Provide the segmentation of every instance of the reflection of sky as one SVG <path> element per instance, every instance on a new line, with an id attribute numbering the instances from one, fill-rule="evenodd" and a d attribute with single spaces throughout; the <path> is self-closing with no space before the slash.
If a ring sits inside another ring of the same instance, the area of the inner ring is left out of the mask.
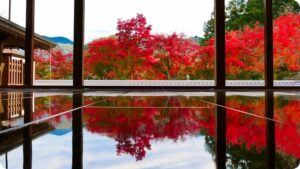
<path id="1" fill-rule="evenodd" d="M 135 158 L 126 154 L 116 155 L 116 142 L 111 138 L 104 136 L 93 134 L 84 129 L 84 153 L 83 157 L 84 163 L 84 168 L 90 169 L 99 168 L 117 169 L 152 168 L 181 168 L 185 169 L 190 168 L 195 168 L 208 169 L 215 168 L 212 157 L 205 149 L 204 142 L 204 138 L 200 136 L 196 137 L 188 136 L 183 140 L 180 140 L 176 142 L 169 140 L 157 140 L 151 141 L 151 150 L 147 150 L 145 158 L 141 161 L 136 162 Z M 33 141 L 33 169 L 62 169 L 71 168 L 72 164 L 72 133 L 70 132 L 64 135 L 58 136 L 47 134 L 38 138 Z M 23 162 L 22 156 L 23 150 L 21 146 L 8 153 L 9 168 L 14 169 L 22 168 Z M 0 158 L 0 164 L 5 167 L 5 157 L 3 154 Z"/>
<path id="2" fill-rule="evenodd" d="M 211 155 L 205 150 L 204 141 L 204 137 L 186 137 L 184 141 L 180 141 L 174 142 L 169 140 L 165 140 L 151 141 L 151 150 L 147 150 L 145 158 L 141 161 L 136 162 L 134 157 L 124 154 L 119 155 L 121 156 L 116 156 L 115 145 L 117 144 L 111 138 L 96 136 L 88 132 L 85 132 L 84 143 L 84 168 L 90 168 L 88 169 L 98 168 L 102 166 L 101 168 L 117 169 L 124 169 L 128 168 L 132 169 L 137 168 L 185 168 L 183 169 L 191 168 L 215 168 L 212 159 Z"/>
<path id="3" fill-rule="evenodd" d="M 17 147 L 17 148 L 13 150 L 8 153 L 8 168 L 11 169 L 19 169 L 23 168 L 23 148 L 24 147 L 21 146 Z M 6 167 L 5 166 L 5 154 L 4 154 L 0 156 L 0 166 Z"/>

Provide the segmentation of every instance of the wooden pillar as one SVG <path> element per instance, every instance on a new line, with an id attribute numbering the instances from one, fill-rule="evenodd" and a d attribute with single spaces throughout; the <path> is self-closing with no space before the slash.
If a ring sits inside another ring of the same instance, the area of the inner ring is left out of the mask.
<path id="1" fill-rule="evenodd" d="M 74 0 L 74 44 L 73 57 L 74 55 L 73 62 L 73 86 L 77 88 L 82 88 L 83 86 L 83 57 L 84 37 L 84 16 L 85 0 Z"/>
<path id="2" fill-rule="evenodd" d="M 223 0 L 216 0 L 214 1 L 215 5 L 215 52 L 215 82 L 216 88 L 225 88 L 226 84 L 225 83 L 226 78 L 225 77 L 226 73 L 225 68 L 225 1 Z"/>
<path id="3" fill-rule="evenodd" d="M 272 4 L 272 0 L 264 0 L 264 37 L 265 49 L 264 54 L 265 52 L 265 64 L 264 62 L 265 68 L 265 87 L 268 88 L 273 88 L 273 45 L 273 31 Z"/>
<path id="4" fill-rule="evenodd" d="M 25 86 L 28 87 L 32 87 L 33 85 L 33 63 L 34 45 L 34 16 L 35 0 L 26 0 L 26 27 L 25 46 L 25 73 Z"/>
<path id="5" fill-rule="evenodd" d="M 23 142 L 23 168 L 26 169 L 31 169 L 32 167 L 32 126 L 28 126 L 23 129 L 23 137 L 24 141 Z M 24 97 L 27 99 L 23 99 L 24 111 L 24 123 L 26 123 L 31 122 L 33 118 L 32 105 L 32 93 L 29 93 L 25 94 L 24 92 Z"/>
<path id="6" fill-rule="evenodd" d="M 219 169 L 225 169 L 226 167 L 226 109 L 223 107 L 217 106 L 216 109 L 216 168 Z M 216 101 L 218 105 L 222 105 L 225 106 L 225 98 L 226 100 L 225 92 L 221 91 L 223 92 L 217 92 Z"/>
<path id="7" fill-rule="evenodd" d="M 4 118 L 4 113 L 5 113 L 7 112 L 4 112 L 3 101 L 3 96 L 2 98 L 3 92 L 1 92 L 0 95 L 0 131 L 3 130 L 2 121 L 3 116 Z"/>
<path id="8" fill-rule="evenodd" d="M 4 55 L 3 57 L 4 44 L 5 42 L 9 37 L 7 33 L 2 33 L 4 32 L 0 33 L 0 63 L 4 62 L 3 61 L 3 59 Z"/>
<path id="9" fill-rule="evenodd" d="M 267 120 L 266 123 L 266 138 L 267 162 L 267 169 L 274 169 L 275 167 L 275 122 L 273 121 Z M 274 119 L 274 96 L 273 91 L 266 91 L 265 94 L 265 115 L 267 118 Z"/>
<path id="10" fill-rule="evenodd" d="M 3 56 L 4 44 L 2 37 L 1 39 L 1 34 L 0 37 L 0 64 L 1 64 L 3 60 Z"/>
<path id="11" fill-rule="evenodd" d="M 82 109 L 78 109 L 78 110 L 73 111 L 72 126 L 73 131 L 72 136 L 72 148 L 73 152 L 72 161 L 72 169 L 82 169 L 83 167 L 83 131 L 82 126 L 83 128 L 82 119 Z M 75 108 L 82 107 L 83 103 L 83 98 L 82 93 L 78 94 L 73 94 L 73 109 Z"/>

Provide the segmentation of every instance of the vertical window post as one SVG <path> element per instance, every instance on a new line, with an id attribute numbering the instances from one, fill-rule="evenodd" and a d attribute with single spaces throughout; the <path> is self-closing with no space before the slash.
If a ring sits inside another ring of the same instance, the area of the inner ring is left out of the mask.
<path id="1" fill-rule="evenodd" d="M 215 84 L 216 88 L 225 88 L 226 84 L 225 83 L 225 72 L 226 74 L 225 67 L 225 1 L 223 0 L 215 0 L 215 12 L 214 10 L 215 16 L 215 53 L 216 57 L 215 62 Z"/>
<path id="2" fill-rule="evenodd" d="M 74 47 L 73 54 L 74 52 L 73 65 L 73 87 L 78 88 L 82 88 L 83 86 L 83 57 L 84 37 L 84 16 L 85 0 L 74 0 Z"/>
<path id="3" fill-rule="evenodd" d="M 264 30 L 265 36 L 264 34 L 265 50 L 265 74 L 265 87 L 268 88 L 273 88 L 273 31 L 272 4 L 272 0 L 264 0 Z"/>
<path id="4" fill-rule="evenodd" d="M 26 26 L 25 45 L 25 86 L 28 87 L 32 87 L 33 83 L 33 61 L 34 43 L 34 16 L 35 0 L 27 0 L 26 3 Z"/>

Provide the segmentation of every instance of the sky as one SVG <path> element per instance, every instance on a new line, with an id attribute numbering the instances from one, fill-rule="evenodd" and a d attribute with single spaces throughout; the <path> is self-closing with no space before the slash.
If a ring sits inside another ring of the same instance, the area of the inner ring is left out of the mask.
<path id="1" fill-rule="evenodd" d="M 205 21 L 209 20 L 211 13 L 213 10 L 213 0 L 86 0 L 85 33 L 85 43 L 97 38 L 108 36 L 115 34 L 118 19 L 127 19 L 135 17 L 137 13 L 143 14 L 146 18 L 148 24 L 152 25 L 152 29 L 153 33 L 159 33 L 170 34 L 174 32 L 183 33 L 188 36 L 203 36 L 203 26 Z M 36 0 L 35 23 L 35 32 L 42 35 L 53 36 L 63 36 L 73 40 L 73 16 L 74 0 Z M 25 27 L 25 12 L 26 0 L 12 0 L 12 21 Z M 0 15 L 4 17 L 8 17 L 8 0 L 0 0 Z"/>
<path id="2" fill-rule="evenodd" d="M 178 33 L 182 33 L 188 36 L 202 36 L 204 23 L 210 19 L 211 12 L 213 12 L 214 0 L 86 0 L 85 31 L 85 43 L 89 42 L 95 39 L 112 35 L 116 33 L 116 24 L 118 19 L 127 19 L 135 17 L 137 13 L 143 14 L 146 17 L 148 24 L 152 25 L 152 33 L 159 33 L 170 34 L 174 32 Z M 42 35 L 51 36 L 63 36 L 73 40 L 73 24 L 74 20 L 73 16 L 74 0 L 36 0 L 35 23 L 35 32 Z M 12 0 L 12 21 L 25 27 L 25 8 L 26 0 Z M 8 4 L 9 0 L 0 0 L 0 15 L 4 17 L 8 17 Z"/>

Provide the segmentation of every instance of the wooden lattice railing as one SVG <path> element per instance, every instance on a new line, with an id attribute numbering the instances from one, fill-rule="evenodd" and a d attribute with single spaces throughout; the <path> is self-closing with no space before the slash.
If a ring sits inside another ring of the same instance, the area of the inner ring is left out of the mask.
<path id="1" fill-rule="evenodd" d="M 2 84 L 4 86 L 22 86 L 24 83 L 24 65 L 25 61 L 24 57 L 15 54 L 7 53 L 9 54 L 4 54 L 3 63 L 4 61 L 5 67 L 4 65 Z"/>

